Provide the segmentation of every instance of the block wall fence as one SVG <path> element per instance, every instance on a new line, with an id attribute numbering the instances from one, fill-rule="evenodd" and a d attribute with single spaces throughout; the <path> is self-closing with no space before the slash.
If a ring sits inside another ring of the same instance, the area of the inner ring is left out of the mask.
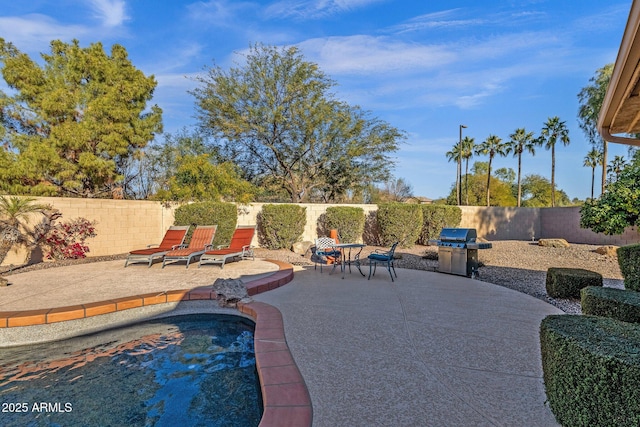
<path id="1" fill-rule="evenodd" d="M 134 249 L 142 248 L 151 243 L 159 243 L 165 231 L 174 221 L 174 213 L 176 206 L 165 206 L 161 202 L 121 200 L 62 198 L 41 197 L 36 200 L 40 203 L 49 204 L 63 214 L 62 221 L 83 217 L 96 222 L 97 237 L 89 240 L 90 256 L 99 256 L 126 253 Z M 461 206 L 462 216 L 460 227 L 477 228 L 478 236 L 490 240 L 536 240 L 542 238 L 563 238 L 572 243 L 604 245 L 623 245 L 640 242 L 640 235 L 635 227 L 629 227 L 622 235 L 610 236 L 579 228 L 580 207 L 545 208 L 533 208 Z M 301 204 L 306 207 L 307 219 L 302 240 L 312 241 L 319 235 L 318 218 L 333 204 Z M 238 207 L 238 225 L 256 225 L 257 214 L 262 210 L 263 203 L 255 203 Z M 26 253 L 10 253 L 3 264 L 22 264 Z M 377 205 L 354 205 L 340 205 L 362 207 L 366 216 L 377 210 Z M 252 244 L 259 246 L 257 235 Z"/>

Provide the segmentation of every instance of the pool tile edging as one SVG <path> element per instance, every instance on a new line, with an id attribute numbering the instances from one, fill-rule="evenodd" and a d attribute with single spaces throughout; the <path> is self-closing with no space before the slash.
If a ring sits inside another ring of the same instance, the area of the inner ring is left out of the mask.
<path id="1" fill-rule="evenodd" d="M 259 427 L 304 427 L 312 425 L 312 408 L 309 393 L 301 374 L 290 353 L 284 334 L 282 315 L 277 308 L 263 302 L 238 303 L 238 311 L 253 318 L 256 323 L 254 337 L 257 370 L 260 380 L 264 411 Z M 99 302 L 49 309 L 22 311 L 0 312 L 0 328 L 5 328 L 42 325 L 91 317 L 146 306 L 173 302 L 203 300 L 217 300 L 217 293 L 206 289 L 177 290 L 120 298 Z M 293 265 L 284 262 L 273 260 L 265 260 L 278 265 L 279 270 L 269 276 L 246 283 L 247 293 L 251 296 L 277 288 L 293 280 Z"/>

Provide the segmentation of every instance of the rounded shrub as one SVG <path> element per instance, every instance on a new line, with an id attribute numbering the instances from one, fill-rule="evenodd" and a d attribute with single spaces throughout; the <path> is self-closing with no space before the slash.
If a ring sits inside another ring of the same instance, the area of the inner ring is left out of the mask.
<path id="1" fill-rule="evenodd" d="M 339 206 L 327 207 L 325 217 L 326 228 L 330 230 L 334 229 L 338 230 L 339 235 L 342 242 L 356 243 L 362 240 L 365 224 L 365 218 L 364 209 L 357 207 Z"/>
<path id="2" fill-rule="evenodd" d="M 420 205 L 414 204 L 392 203 L 379 204 L 376 216 L 379 230 L 379 236 L 382 245 L 390 245 L 397 241 L 400 242 L 399 246 L 404 247 L 410 247 L 415 244 L 420 234 L 423 224 L 423 217 Z"/>
<path id="3" fill-rule="evenodd" d="M 581 290 L 581 309 L 583 314 L 608 317 L 627 322 L 640 323 L 640 292 L 604 287 L 586 287 Z"/>
<path id="4" fill-rule="evenodd" d="M 621 272 L 624 278 L 624 285 L 627 290 L 640 291 L 640 244 L 634 244 L 632 245 L 623 246 L 617 249 L 618 261 Z"/>
<path id="5" fill-rule="evenodd" d="M 183 205 L 177 208 L 174 215 L 175 218 L 174 225 L 192 225 L 184 242 L 189 242 L 196 225 L 217 225 L 213 243 L 214 246 L 228 245 L 230 241 L 237 224 L 237 208 L 235 204 L 231 203 L 212 202 L 208 201 Z"/>
<path id="6" fill-rule="evenodd" d="M 603 277 L 599 273 L 583 269 L 569 268 L 552 268 L 548 268 L 546 279 L 546 290 L 548 295 L 553 298 L 580 298 L 580 290 L 585 287 L 590 286 L 602 286 L 603 282 Z"/>
<path id="7" fill-rule="evenodd" d="M 419 205 L 422 210 L 423 216 L 423 225 L 417 242 L 422 245 L 427 245 L 430 239 L 437 239 L 442 229 L 449 227 L 458 227 L 460 224 L 462 216 L 462 210 L 457 206 L 444 205 L 422 204 L 424 205 Z"/>
<path id="8" fill-rule="evenodd" d="M 549 405 L 559 424 L 567 426 L 640 426 L 640 341 L 640 325 L 604 317 L 562 314 L 549 316 L 542 320 L 540 331 L 540 338 L 544 385 Z"/>
<path id="9" fill-rule="evenodd" d="M 258 216 L 258 222 L 260 233 L 259 237 L 261 241 L 261 245 L 271 249 L 290 249 L 293 244 L 299 241 L 303 233 L 306 222 L 306 208 L 300 205 L 288 204 L 265 204 Z"/>

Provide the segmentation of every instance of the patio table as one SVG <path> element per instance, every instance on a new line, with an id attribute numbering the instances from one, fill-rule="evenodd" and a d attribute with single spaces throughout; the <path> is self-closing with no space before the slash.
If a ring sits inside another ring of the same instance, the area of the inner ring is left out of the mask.
<path id="1" fill-rule="evenodd" d="M 362 249 L 367 245 L 356 243 L 344 243 L 340 244 L 331 245 L 334 250 L 339 250 L 342 254 L 342 258 L 340 262 L 340 266 L 342 274 L 343 280 L 347 264 L 349 267 L 349 271 L 351 274 L 351 265 L 355 263 L 355 265 L 362 276 L 364 277 L 366 275 L 361 271 L 360 256 Z M 354 249 L 358 249 L 353 258 L 353 260 L 351 251 Z M 335 263 L 330 274 L 335 270 L 336 265 Z"/>

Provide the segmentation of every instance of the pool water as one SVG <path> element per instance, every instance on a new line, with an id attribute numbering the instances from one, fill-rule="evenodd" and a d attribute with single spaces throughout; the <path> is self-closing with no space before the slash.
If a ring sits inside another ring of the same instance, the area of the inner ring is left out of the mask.
<path id="1" fill-rule="evenodd" d="M 256 371 L 253 344 L 253 323 L 240 317 L 221 315 L 199 315 L 174 317 L 62 341 L 0 350 L 0 426 L 257 426 L 262 416 L 260 388 Z"/>

